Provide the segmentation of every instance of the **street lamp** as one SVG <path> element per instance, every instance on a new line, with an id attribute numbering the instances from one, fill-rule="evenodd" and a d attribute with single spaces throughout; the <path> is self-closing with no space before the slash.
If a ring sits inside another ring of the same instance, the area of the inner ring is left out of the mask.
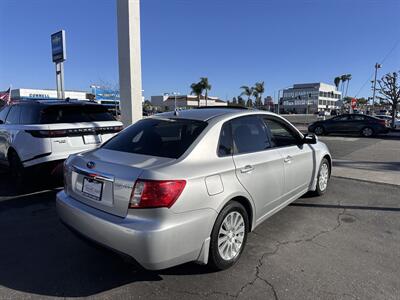
<path id="1" fill-rule="evenodd" d="M 378 69 L 382 67 L 382 65 L 378 63 L 376 63 L 375 66 L 375 73 L 373 85 L 373 95 L 372 99 L 373 105 L 373 113 L 374 115 L 375 107 L 375 101 L 376 89 L 377 73 Z"/>

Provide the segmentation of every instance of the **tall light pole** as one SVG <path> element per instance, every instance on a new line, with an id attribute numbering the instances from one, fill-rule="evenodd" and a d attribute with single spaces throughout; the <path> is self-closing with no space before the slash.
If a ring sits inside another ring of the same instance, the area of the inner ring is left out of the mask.
<path id="1" fill-rule="evenodd" d="M 375 107 L 375 103 L 376 87 L 377 75 L 378 69 L 382 67 L 382 65 L 378 63 L 376 63 L 375 66 L 375 71 L 373 87 L 373 95 L 372 100 L 373 104 L 372 109 L 373 107 L 373 115 L 374 113 Z"/>
<path id="2" fill-rule="evenodd" d="M 174 110 L 176 113 L 177 109 L 177 96 L 181 94 L 178 92 L 173 92 L 170 94 L 174 95 Z"/>
<path id="3" fill-rule="evenodd" d="M 117 10 L 118 44 L 119 77 L 120 93 L 120 101 L 121 119 L 125 127 L 143 118 L 142 117 L 142 89 L 141 66 L 141 53 L 140 30 L 140 0 L 116 0 Z"/>

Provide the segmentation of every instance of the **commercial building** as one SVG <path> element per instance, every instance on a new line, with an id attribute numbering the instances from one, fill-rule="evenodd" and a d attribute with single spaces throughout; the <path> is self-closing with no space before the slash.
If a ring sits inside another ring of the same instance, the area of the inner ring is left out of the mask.
<path id="1" fill-rule="evenodd" d="M 221 100 L 217 97 L 208 97 L 207 102 L 204 96 L 200 96 L 200 106 L 199 101 L 197 96 L 193 95 L 176 95 L 176 107 L 181 109 L 185 109 L 194 108 L 201 106 L 227 106 L 227 102 Z M 161 96 L 151 96 L 151 103 L 153 106 L 157 106 L 166 111 L 174 110 L 175 104 L 175 95 L 163 95 Z"/>
<path id="2" fill-rule="evenodd" d="M 337 90 L 335 86 L 320 82 L 321 83 L 316 83 L 294 84 L 293 87 L 283 90 L 283 94 L 280 100 L 280 111 L 283 113 L 295 113 L 302 114 L 309 113 L 311 114 L 320 111 L 331 111 L 339 108 L 338 102 L 341 98 L 341 92 Z"/>
<path id="3" fill-rule="evenodd" d="M 14 100 L 38 99 L 57 99 L 57 90 L 49 89 L 34 89 L 21 88 L 17 89 L 11 89 L 11 99 Z M 91 99 L 91 94 L 87 92 L 83 91 L 65 91 L 65 98 L 75 99 L 82 100 L 87 100 Z M 93 99 L 93 94 L 92 97 Z"/>

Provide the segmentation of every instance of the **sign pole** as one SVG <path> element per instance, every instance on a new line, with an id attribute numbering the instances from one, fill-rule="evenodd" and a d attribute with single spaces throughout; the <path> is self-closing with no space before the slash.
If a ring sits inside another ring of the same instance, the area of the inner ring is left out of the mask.
<path id="1" fill-rule="evenodd" d="M 63 62 L 61 62 L 59 63 L 60 67 L 60 89 L 61 99 L 65 99 L 65 95 L 64 82 L 64 67 Z"/>
<path id="2" fill-rule="evenodd" d="M 55 33 L 51 35 L 52 55 L 52 60 L 55 64 L 56 71 L 56 75 L 57 97 L 59 99 L 65 99 L 64 80 L 64 68 L 63 63 L 66 59 L 66 52 L 65 31 L 63 30 Z"/>

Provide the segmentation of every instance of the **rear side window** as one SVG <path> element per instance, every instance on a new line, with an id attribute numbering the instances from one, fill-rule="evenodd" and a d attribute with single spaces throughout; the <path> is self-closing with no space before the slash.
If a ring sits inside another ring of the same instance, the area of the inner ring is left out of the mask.
<path id="1" fill-rule="evenodd" d="M 2 110 L 1 108 L 0 114 L 0 118 L 1 124 L 4 124 L 8 113 L 10 108 L 11 107 L 8 106 L 4 107 Z"/>
<path id="2" fill-rule="evenodd" d="M 218 150 L 218 156 L 222 157 L 225 156 L 229 156 L 233 154 L 233 146 L 231 125 L 229 121 L 222 125 L 219 141 Z"/>
<path id="3" fill-rule="evenodd" d="M 23 124 L 37 124 L 39 123 L 40 115 L 40 107 L 39 107 L 36 105 L 21 105 L 20 123 Z"/>
<path id="4" fill-rule="evenodd" d="M 258 116 L 247 116 L 235 119 L 231 121 L 232 126 L 233 140 L 235 148 L 235 153 L 237 154 L 255 152 L 265 150 L 271 147 L 267 133 L 266 128 Z"/>
<path id="5" fill-rule="evenodd" d="M 102 121 L 113 121 L 115 120 L 111 113 L 107 109 L 106 107 L 99 105 L 56 105 L 54 106 L 50 106 L 44 109 L 40 119 L 40 123 L 44 124 L 65 123 L 87 122 Z"/>
<path id="6" fill-rule="evenodd" d="M 19 124 L 20 114 L 20 106 L 12 106 L 10 111 L 6 119 L 6 124 Z"/>
<path id="7" fill-rule="evenodd" d="M 193 120 L 179 119 L 157 119 L 155 118 L 142 120 L 122 132 L 103 145 L 103 149 L 154 156 L 172 158 L 177 159 L 186 151 L 207 125 L 207 122 Z"/>
<path id="8" fill-rule="evenodd" d="M 353 120 L 360 121 L 364 121 L 365 120 L 365 116 L 361 115 L 353 115 L 352 118 Z"/>
<path id="9" fill-rule="evenodd" d="M 348 115 L 344 115 L 340 116 L 337 117 L 331 119 L 333 120 L 336 121 L 345 121 L 349 120 L 349 119 Z"/>

